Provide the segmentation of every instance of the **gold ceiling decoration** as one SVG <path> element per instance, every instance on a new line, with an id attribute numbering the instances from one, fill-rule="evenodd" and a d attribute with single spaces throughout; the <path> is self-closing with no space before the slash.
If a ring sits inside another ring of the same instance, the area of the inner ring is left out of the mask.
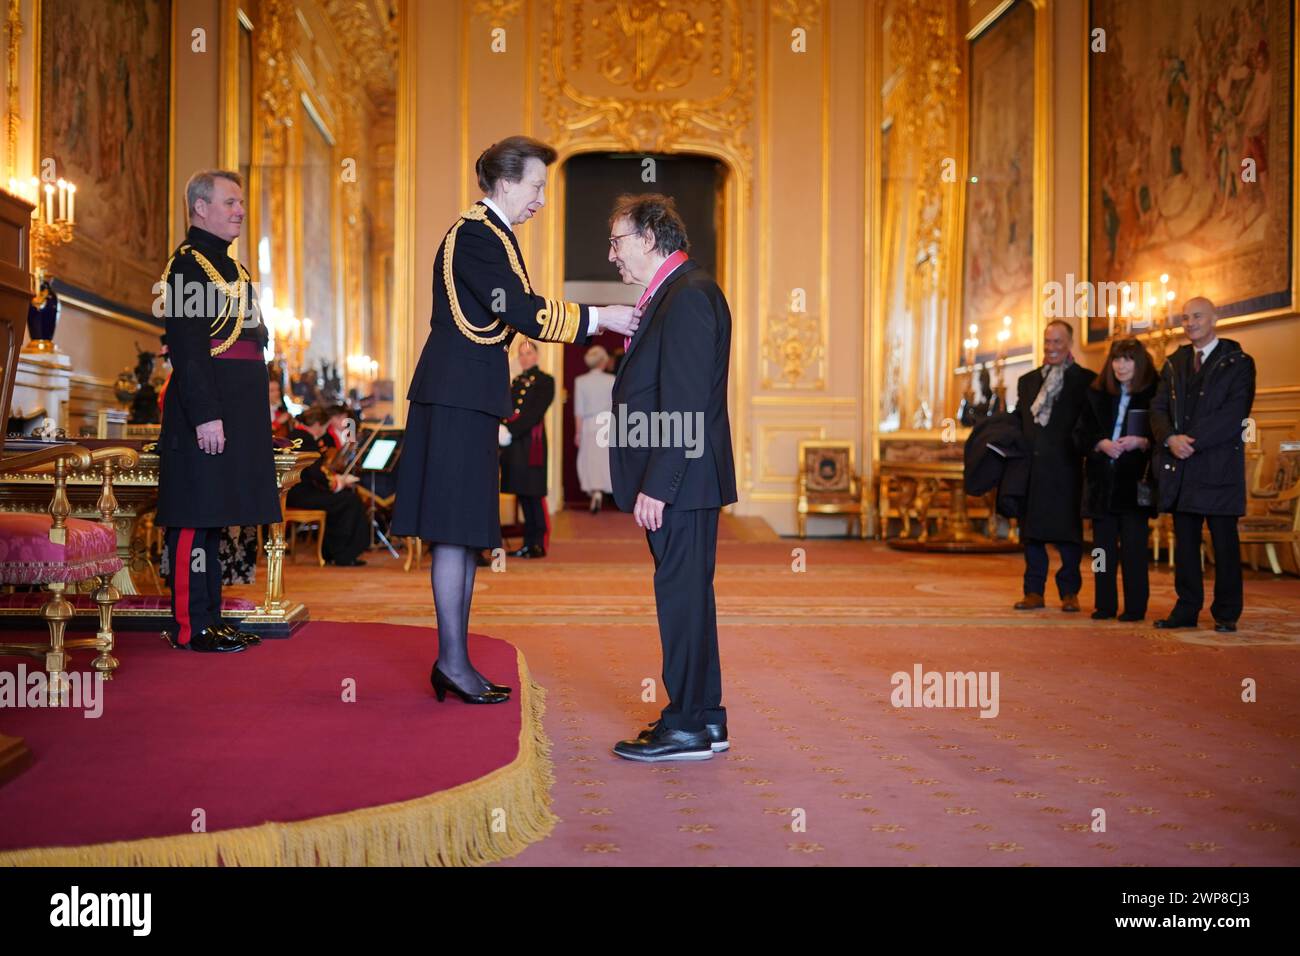
<path id="1" fill-rule="evenodd" d="M 619 148 L 637 152 L 704 150 L 727 157 L 749 169 L 753 151 L 747 140 L 752 118 L 755 67 L 752 30 L 748 30 L 739 0 L 589 0 L 584 6 L 591 16 L 580 19 L 564 4 L 552 4 L 550 25 L 542 37 L 543 59 L 541 85 L 544 118 L 551 131 L 551 143 L 561 148 L 576 139 L 612 142 Z"/>
<path id="2" fill-rule="evenodd" d="M 323 0 L 322 4 L 326 15 L 334 29 L 345 61 L 355 65 L 356 80 L 364 89 L 374 107 L 381 112 L 390 112 L 395 109 L 397 78 L 397 55 L 396 10 L 392 2 L 376 4 L 373 0 Z"/>

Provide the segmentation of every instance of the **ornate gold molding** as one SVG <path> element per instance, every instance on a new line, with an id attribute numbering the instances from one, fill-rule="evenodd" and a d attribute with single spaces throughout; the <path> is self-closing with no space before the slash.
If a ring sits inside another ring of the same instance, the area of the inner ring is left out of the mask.
<path id="1" fill-rule="evenodd" d="M 266 131 L 273 134 L 285 127 L 292 126 L 297 102 L 297 88 L 293 75 L 291 59 L 291 29 L 296 17 L 293 0 L 261 0 L 256 52 L 260 67 L 259 99 L 263 107 L 262 116 Z"/>
<path id="2" fill-rule="evenodd" d="M 819 364 L 826 353 L 820 316 L 811 313 L 788 311 L 782 315 L 772 316 L 767 323 L 761 345 L 765 366 L 761 387 L 766 389 L 776 387 L 821 389 L 825 387 L 825 380 L 820 378 L 810 383 L 804 382 L 809 367 Z M 768 370 L 770 365 L 776 365 L 783 382 L 774 384 Z"/>
<path id="3" fill-rule="evenodd" d="M 522 6 L 522 0 L 475 0 L 471 15 L 475 17 L 488 19 L 492 28 L 500 28 L 519 14 Z"/>
<path id="4" fill-rule="evenodd" d="M 6 150 L 7 169 L 10 175 L 17 175 L 17 151 L 19 132 L 21 124 L 20 96 L 20 75 L 19 60 L 21 48 L 21 38 L 24 32 L 21 14 L 21 0 L 9 0 L 5 29 L 8 60 L 6 73 L 7 107 L 6 125 L 7 129 Z"/>
<path id="5" fill-rule="evenodd" d="M 748 142 L 754 91 L 754 47 L 739 0 L 710 0 L 706 18 L 694 15 L 700 4 L 677 0 L 593 0 L 590 19 L 583 20 L 554 3 L 550 23 L 542 38 L 543 57 L 540 86 L 543 116 L 553 145 L 561 149 L 579 136 L 585 142 L 608 141 L 635 153 L 698 150 L 704 145 L 748 169 L 752 163 L 752 148 Z M 706 40 L 715 45 L 710 51 L 708 71 L 700 70 Z M 690 85 L 703 90 L 687 97 L 669 92 Z"/>
<path id="6" fill-rule="evenodd" d="M 372 0 L 322 0 L 322 7 L 332 27 L 344 57 L 335 67 L 348 73 L 356 88 L 363 89 L 373 105 L 382 112 L 391 112 L 395 104 L 397 80 L 397 53 L 396 10 L 394 2 L 377 4 Z M 521 0 L 496 0 L 497 3 L 517 3 Z"/>
<path id="7" fill-rule="evenodd" d="M 820 23 L 824 0 L 771 0 L 771 11 L 773 18 L 783 20 L 795 26 L 812 26 Z"/>

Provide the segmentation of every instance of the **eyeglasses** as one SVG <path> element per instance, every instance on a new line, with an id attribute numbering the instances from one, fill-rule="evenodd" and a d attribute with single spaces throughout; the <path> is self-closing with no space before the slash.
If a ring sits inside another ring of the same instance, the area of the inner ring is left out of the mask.
<path id="1" fill-rule="evenodd" d="M 617 251 L 618 245 L 618 241 L 624 238 L 638 234 L 634 231 L 633 233 L 611 236 L 609 238 L 609 244 L 612 251 Z"/>

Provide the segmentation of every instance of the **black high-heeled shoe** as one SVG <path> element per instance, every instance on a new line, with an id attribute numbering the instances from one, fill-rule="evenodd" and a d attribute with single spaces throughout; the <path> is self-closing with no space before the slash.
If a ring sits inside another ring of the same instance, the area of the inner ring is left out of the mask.
<path id="1" fill-rule="evenodd" d="M 478 675 L 487 685 L 487 689 L 492 692 L 503 694 L 509 694 L 512 690 L 510 686 L 495 684 L 480 674 Z"/>
<path id="2" fill-rule="evenodd" d="M 448 690 L 468 704 L 493 704 L 502 703 L 510 699 L 507 694 L 490 691 L 480 694 L 471 694 L 464 691 L 439 670 L 435 662 L 431 675 L 431 683 L 439 702 L 444 701 Z"/>

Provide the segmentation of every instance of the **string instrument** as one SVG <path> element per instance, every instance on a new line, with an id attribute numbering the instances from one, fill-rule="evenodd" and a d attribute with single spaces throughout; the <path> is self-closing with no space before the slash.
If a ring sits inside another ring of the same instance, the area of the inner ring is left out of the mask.
<path id="1" fill-rule="evenodd" d="M 332 446 L 322 452 L 321 466 L 323 470 L 331 471 L 337 474 L 346 475 L 352 474 L 354 469 L 363 458 L 379 431 L 372 429 L 368 429 L 364 441 L 358 443 L 355 439 L 342 445 Z"/>

